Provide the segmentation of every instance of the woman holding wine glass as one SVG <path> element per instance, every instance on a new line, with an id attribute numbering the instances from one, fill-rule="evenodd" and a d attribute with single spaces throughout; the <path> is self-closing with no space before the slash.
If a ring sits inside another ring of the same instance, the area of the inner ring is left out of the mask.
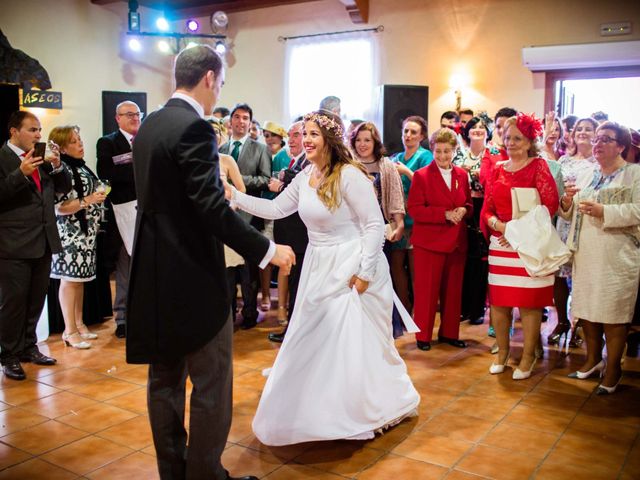
<path id="1" fill-rule="evenodd" d="M 52 129 L 48 140 L 55 142 L 60 148 L 61 159 L 72 172 L 73 186 L 69 193 L 56 196 L 56 215 L 58 229 L 63 247 L 63 251 L 52 256 L 51 278 L 60 279 L 59 299 L 64 319 L 65 327 L 62 337 L 66 345 L 80 349 L 90 348 L 91 344 L 85 340 L 97 339 L 96 334 L 89 331 L 83 320 L 83 307 L 84 283 L 93 280 L 96 274 L 96 240 L 100 218 L 99 205 L 106 200 L 108 185 L 102 183 L 98 192 L 98 179 L 83 161 L 84 151 L 83 144 L 77 126 L 63 126 Z"/>

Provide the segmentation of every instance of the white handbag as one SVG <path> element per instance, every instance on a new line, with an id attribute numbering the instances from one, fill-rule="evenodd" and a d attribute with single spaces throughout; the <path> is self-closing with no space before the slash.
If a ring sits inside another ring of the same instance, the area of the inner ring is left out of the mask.
<path id="1" fill-rule="evenodd" d="M 512 211 L 512 219 L 518 219 L 522 217 L 527 213 L 537 206 L 541 205 L 540 196 L 538 190 L 535 188 L 523 188 L 513 187 L 511 189 Z"/>

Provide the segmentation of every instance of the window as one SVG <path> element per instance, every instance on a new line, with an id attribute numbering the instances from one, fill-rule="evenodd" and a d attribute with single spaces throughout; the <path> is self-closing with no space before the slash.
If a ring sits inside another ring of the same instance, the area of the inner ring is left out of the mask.
<path id="1" fill-rule="evenodd" d="M 342 118 L 373 118 L 375 103 L 375 90 L 377 83 L 377 75 L 375 63 L 376 53 L 376 44 L 373 34 L 349 34 L 340 36 L 287 40 L 287 63 L 285 81 L 285 111 L 291 119 L 317 109 L 321 100 L 326 96 L 335 95 L 341 99 Z"/>

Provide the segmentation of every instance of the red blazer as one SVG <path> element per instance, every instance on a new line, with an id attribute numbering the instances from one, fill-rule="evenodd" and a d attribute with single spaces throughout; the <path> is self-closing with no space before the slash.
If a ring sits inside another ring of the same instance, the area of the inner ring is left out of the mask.
<path id="1" fill-rule="evenodd" d="M 452 188 L 449 190 L 434 160 L 429 165 L 418 170 L 414 174 L 409 193 L 407 205 L 408 213 L 414 220 L 411 242 L 414 246 L 437 252 L 449 253 L 458 248 L 465 253 L 467 249 L 467 236 L 466 221 L 462 221 L 456 225 L 446 220 L 444 212 L 460 207 L 465 207 L 467 211 L 465 218 L 471 217 L 473 207 L 467 172 L 461 168 L 453 166 L 452 177 Z"/>

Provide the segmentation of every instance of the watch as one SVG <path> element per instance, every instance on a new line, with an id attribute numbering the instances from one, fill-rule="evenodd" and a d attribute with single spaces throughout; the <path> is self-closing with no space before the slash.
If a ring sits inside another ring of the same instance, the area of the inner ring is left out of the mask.
<path id="1" fill-rule="evenodd" d="M 498 221 L 499 221 L 497 217 L 493 217 L 495 218 L 491 221 L 490 227 L 491 225 L 492 230 L 496 230 L 496 226 Z"/>

